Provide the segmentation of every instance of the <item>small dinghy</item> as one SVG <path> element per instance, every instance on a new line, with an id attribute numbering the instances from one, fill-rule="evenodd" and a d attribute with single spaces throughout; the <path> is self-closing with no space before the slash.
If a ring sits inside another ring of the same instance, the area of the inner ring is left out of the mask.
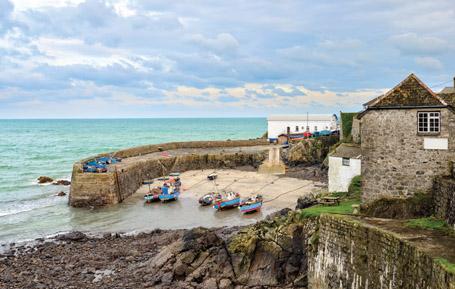
<path id="1" fill-rule="evenodd" d="M 208 175 L 207 178 L 209 180 L 213 180 L 217 179 L 217 174 L 216 173 L 212 173 Z"/>
<path id="2" fill-rule="evenodd" d="M 239 206 L 241 201 L 240 196 L 238 193 L 230 192 L 226 192 L 228 193 L 221 194 L 215 197 L 214 202 L 214 208 L 217 210 L 222 210 L 227 209 L 234 208 Z"/>
<path id="3" fill-rule="evenodd" d="M 263 198 L 261 195 L 257 195 L 257 196 L 250 197 L 244 200 L 242 200 L 239 206 L 240 211 L 245 214 L 247 213 L 251 213 L 255 212 L 260 211 L 261 208 L 263 203 Z"/>
<path id="4" fill-rule="evenodd" d="M 217 194 L 213 192 L 205 195 L 200 198 L 199 199 L 199 204 L 202 206 L 208 206 L 213 204 L 214 200 L 215 199 Z"/>

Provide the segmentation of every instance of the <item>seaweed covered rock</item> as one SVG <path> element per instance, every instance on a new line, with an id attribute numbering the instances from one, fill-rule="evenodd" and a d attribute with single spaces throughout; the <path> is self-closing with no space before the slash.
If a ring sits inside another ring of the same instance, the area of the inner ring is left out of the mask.
<path id="1" fill-rule="evenodd" d="M 40 184 L 49 183 L 53 182 L 53 179 L 51 177 L 45 176 L 41 176 L 37 178 L 38 183 Z"/>
<path id="2" fill-rule="evenodd" d="M 433 208 L 432 195 L 430 194 L 419 193 L 409 198 L 382 198 L 366 204 L 361 204 L 361 213 L 366 216 L 380 218 L 401 219 L 405 219 L 429 216 L 433 213 Z"/>
<path id="3" fill-rule="evenodd" d="M 288 150 L 284 157 L 286 163 L 291 166 L 303 165 L 309 165 L 322 163 L 326 157 L 330 149 L 330 147 L 338 142 L 338 136 L 328 136 L 326 137 L 322 137 L 311 139 L 306 139 L 295 144 Z"/>

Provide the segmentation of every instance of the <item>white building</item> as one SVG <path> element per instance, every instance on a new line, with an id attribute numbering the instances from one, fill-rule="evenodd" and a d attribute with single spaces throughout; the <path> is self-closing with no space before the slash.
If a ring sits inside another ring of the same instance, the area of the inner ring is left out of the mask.
<path id="1" fill-rule="evenodd" d="M 342 144 L 337 147 L 335 151 L 329 155 L 329 172 L 328 170 L 329 185 L 328 183 L 329 192 L 347 192 L 350 184 L 352 180 L 355 176 L 361 175 L 361 151 L 360 146 L 352 144 Z"/>
<path id="2" fill-rule="evenodd" d="M 332 114 L 323 115 L 309 114 L 307 115 L 285 115 L 281 116 L 277 115 L 268 117 L 268 138 L 272 141 L 277 139 L 279 135 L 284 134 L 289 134 L 302 133 L 306 131 L 313 133 L 316 131 L 329 130 L 338 130 L 338 120 L 336 114 L 330 115 Z"/>

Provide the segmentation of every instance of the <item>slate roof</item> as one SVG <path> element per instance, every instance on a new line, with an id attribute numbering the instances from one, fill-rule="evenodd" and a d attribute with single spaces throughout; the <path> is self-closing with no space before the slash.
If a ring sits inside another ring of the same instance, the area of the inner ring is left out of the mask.
<path id="1" fill-rule="evenodd" d="M 357 159 L 361 157 L 361 149 L 359 145 L 355 144 L 342 143 L 337 147 L 335 151 L 330 154 L 330 156 L 335 157 L 349 158 L 353 158 Z"/>
<path id="2" fill-rule="evenodd" d="M 389 91 L 368 105 L 369 108 L 376 107 L 386 108 L 389 107 L 410 107 L 447 105 L 447 103 L 422 82 L 415 74 L 410 74 L 409 76 Z"/>
<path id="3" fill-rule="evenodd" d="M 397 85 L 386 93 L 369 101 L 365 105 L 366 109 L 357 116 L 360 118 L 369 110 L 374 109 L 382 109 L 395 108 L 400 109 L 413 108 L 451 107 L 454 102 L 448 101 L 442 96 L 435 93 L 427 86 L 414 74 L 411 74 Z M 455 95 L 453 99 L 455 100 Z"/>

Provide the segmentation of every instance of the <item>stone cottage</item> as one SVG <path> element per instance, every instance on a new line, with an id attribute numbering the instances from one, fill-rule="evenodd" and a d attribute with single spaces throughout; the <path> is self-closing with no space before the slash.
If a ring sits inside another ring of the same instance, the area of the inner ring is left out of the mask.
<path id="1" fill-rule="evenodd" d="M 447 89 L 447 93 L 436 94 L 412 73 L 391 90 L 367 103 L 364 111 L 359 114 L 362 158 L 362 165 L 363 201 L 368 202 L 384 197 L 409 197 L 418 192 L 428 192 L 431 188 L 435 176 L 450 175 L 451 162 L 455 160 L 455 113 L 454 106 L 455 94 Z"/>

